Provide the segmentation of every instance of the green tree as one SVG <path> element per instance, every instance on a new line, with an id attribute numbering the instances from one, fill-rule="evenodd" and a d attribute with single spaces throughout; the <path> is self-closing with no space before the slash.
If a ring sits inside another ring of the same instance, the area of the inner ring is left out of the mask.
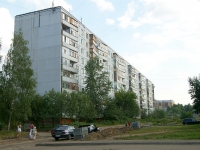
<path id="1" fill-rule="evenodd" d="M 192 118 L 193 116 L 192 112 L 188 111 L 183 111 L 181 114 L 181 118 L 180 116 L 181 119 L 188 118 Z"/>
<path id="2" fill-rule="evenodd" d="M 155 109 L 154 111 L 149 114 L 149 116 L 153 117 L 155 119 L 161 119 L 166 117 L 166 114 L 164 110 L 160 109 Z"/>
<path id="3" fill-rule="evenodd" d="M 1 101 L 1 105 L 2 103 L 5 108 L 5 116 L 7 117 L 7 121 L 4 122 L 8 123 L 8 131 L 10 128 L 10 123 L 15 121 L 23 121 L 27 120 L 31 113 L 30 103 L 35 92 L 36 81 L 33 77 L 33 71 L 31 68 L 31 61 L 29 55 L 28 57 L 29 50 L 27 47 L 28 41 L 24 40 L 23 37 L 21 30 L 19 32 L 15 32 L 14 34 L 14 38 L 12 42 L 13 42 L 11 47 L 7 54 L 6 61 L 3 65 L 2 70 L 1 82 L 3 89 L 3 95 Z"/>
<path id="4" fill-rule="evenodd" d="M 53 89 L 45 93 L 43 97 L 43 101 L 45 102 L 45 113 L 43 110 L 42 114 L 43 118 L 51 118 L 53 127 L 55 124 L 55 122 L 57 122 L 63 117 L 63 113 L 64 113 L 67 107 L 67 102 L 66 95 L 65 91 L 64 94 L 63 94 L 59 92 L 57 92 Z"/>
<path id="5" fill-rule="evenodd" d="M 139 116 L 140 110 L 137 102 L 136 101 L 137 97 L 135 93 L 130 91 L 128 91 L 120 90 L 115 93 L 115 97 L 117 106 L 122 109 L 124 115 L 130 118 L 133 118 Z"/>
<path id="6" fill-rule="evenodd" d="M 150 112 L 147 116 L 147 109 L 142 109 L 141 112 L 141 119 L 145 119 L 149 116 L 152 116 L 149 114 L 151 114 Z"/>
<path id="7" fill-rule="evenodd" d="M 96 57 L 88 61 L 85 67 L 86 73 L 86 80 L 85 85 L 86 83 L 85 91 L 86 93 L 90 98 L 93 102 L 99 116 L 101 116 L 102 115 L 104 106 L 103 105 L 108 98 L 109 91 L 110 91 L 112 87 L 112 82 L 109 80 L 108 73 L 109 72 L 103 71 L 103 66 L 100 62 L 98 57 Z"/>
<path id="8" fill-rule="evenodd" d="M 31 110 L 32 114 L 30 120 L 34 121 L 34 124 L 35 122 L 37 128 L 39 128 L 39 121 L 44 119 L 43 116 L 43 110 L 46 110 L 46 106 L 43 100 L 43 97 L 38 94 L 36 94 L 33 98 L 33 100 L 31 102 Z"/>
<path id="9" fill-rule="evenodd" d="M 188 79 L 189 85 L 190 86 L 189 93 L 191 96 L 192 101 L 193 99 L 193 107 L 195 111 L 195 113 L 200 113 L 200 74 L 199 77 L 195 77 L 191 78 Z"/>
<path id="10" fill-rule="evenodd" d="M 120 120 L 124 118 L 124 115 L 122 109 L 119 109 L 119 106 L 117 106 L 116 101 L 115 99 L 110 100 L 112 101 L 107 101 L 107 104 L 104 111 L 104 119 L 109 120 Z"/>
<path id="11" fill-rule="evenodd" d="M 74 102 L 76 107 L 75 108 L 72 104 L 72 106 L 74 110 L 74 114 L 76 117 L 76 119 L 81 120 L 91 120 L 95 118 L 96 116 L 96 111 L 94 107 L 94 105 L 90 98 L 85 93 L 79 92 L 72 92 L 71 95 L 72 98 L 73 96 Z M 75 101 L 76 99 L 76 103 Z"/>
<path id="12" fill-rule="evenodd" d="M 176 117 L 180 117 L 181 114 L 183 110 L 183 105 L 181 104 L 174 104 L 173 106 L 169 107 L 167 107 L 167 109 L 166 113 L 170 115 L 173 115 L 176 119 Z"/>

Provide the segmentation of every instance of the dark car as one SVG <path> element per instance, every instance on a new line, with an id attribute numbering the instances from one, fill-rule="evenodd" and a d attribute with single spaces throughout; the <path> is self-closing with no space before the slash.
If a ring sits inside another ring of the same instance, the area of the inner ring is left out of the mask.
<path id="1" fill-rule="evenodd" d="M 200 121 L 195 120 L 197 119 L 191 118 L 185 118 L 184 120 L 183 118 L 182 124 L 185 125 L 196 124 L 200 124 Z"/>
<path id="2" fill-rule="evenodd" d="M 55 127 L 54 127 L 52 131 L 51 132 L 52 137 L 54 137 L 56 141 L 57 140 L 60 138 L 71 139 L 73 137 L 74 139 L 74 128 L 75 130 L 74 126 L 63 125 L 59 125 Z"/>

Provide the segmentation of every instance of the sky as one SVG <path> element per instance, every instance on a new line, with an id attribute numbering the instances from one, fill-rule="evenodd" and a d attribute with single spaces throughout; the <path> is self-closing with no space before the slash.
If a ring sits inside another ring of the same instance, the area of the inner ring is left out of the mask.
<path id="1" fill-rule="evenodd" d="M 198 76 L 200 73 L 200 16 L 200 0 L 4 0 L 0 0 L 0 36 L 3 44 L 1 54 L 5 56 L 9 48 L 13 36 L 14 26 L 14 20 L 15 16 L 21 14 L 47 8 L 52 7 L 52 2 L 54 1 L 54 6 L 62 6 L 80 21 L 82 18 L 82 23 L 96 35 L 139 71 L 155 85 L 155 100 L 174 100 L 176 104 L 184 104 L 182 105 L 192 104 L 192 101 L 188 92 L 189 88 L 188 79 L 190 77 Z"/>

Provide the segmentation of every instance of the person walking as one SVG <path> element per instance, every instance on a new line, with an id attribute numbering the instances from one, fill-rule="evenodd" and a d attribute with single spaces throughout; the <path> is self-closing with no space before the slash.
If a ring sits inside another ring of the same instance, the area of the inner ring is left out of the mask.
<path id="1" fill-rule="evenodd" d="M 17 129 L 18 135 L 17 133 L 17 137 L 20 137 L 21 135 L 21 129 L 22 127 L 20 123 L 18 123 Z"/>
<path id="2" fill-rule="evenodd" d="M 33 134 L 32 133 L 33 127 L 34 129 L 34 124 L 30 124 L 30 131 L 29 135 Z"/>

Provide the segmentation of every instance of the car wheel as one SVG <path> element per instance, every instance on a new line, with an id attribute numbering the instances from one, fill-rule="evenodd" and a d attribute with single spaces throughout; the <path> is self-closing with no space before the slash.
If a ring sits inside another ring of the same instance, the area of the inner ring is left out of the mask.
<path id="1" fill-rule="evenodd" d="M 68 135 L 67 139 L 70 140 L 71 139 L 71 135 Z"/>
<path id="2" fill-rule="evenodd" d="M 55 139 L 57 142 L 59 138 L 55 138 Z"/>

